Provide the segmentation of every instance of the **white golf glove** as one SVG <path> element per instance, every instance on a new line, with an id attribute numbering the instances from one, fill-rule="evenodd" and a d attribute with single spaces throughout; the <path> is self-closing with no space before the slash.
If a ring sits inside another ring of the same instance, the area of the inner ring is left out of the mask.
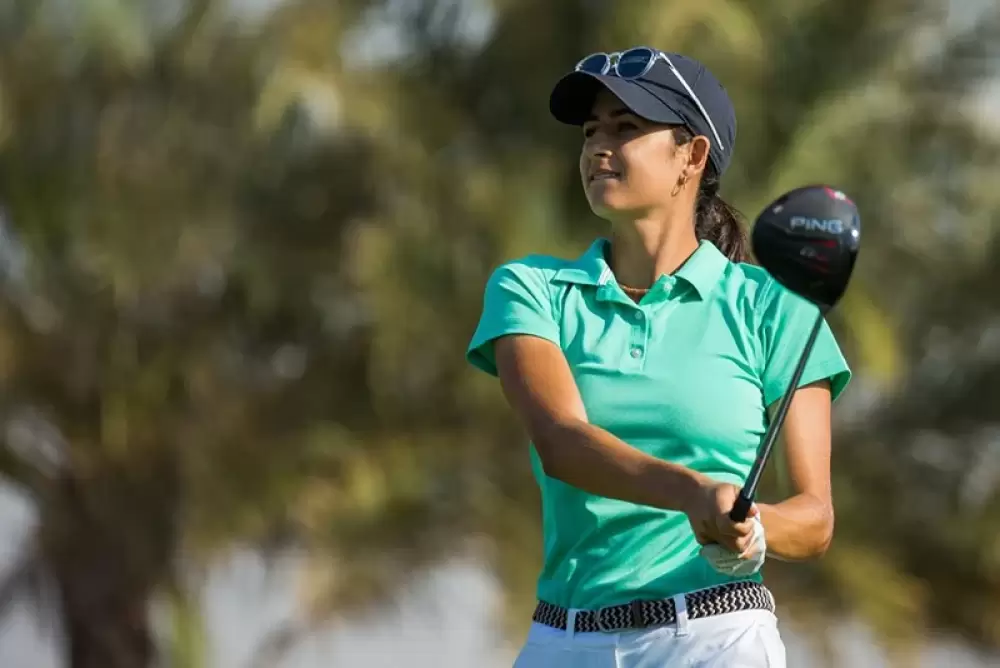
<path id="1" fill-rule="evenodd" d="M 719 573 L 730 576 L 745 576 L 755 574 L 763 566 L 766 556 L 766 544 L 764 528 L 758 516 L 752 517 L 753 525 L 752 541 L 745 557 L 741 557 L 738 553 L 732 552 L 718 544 L 705 545 L 701 547 L 700 554 Z"/>

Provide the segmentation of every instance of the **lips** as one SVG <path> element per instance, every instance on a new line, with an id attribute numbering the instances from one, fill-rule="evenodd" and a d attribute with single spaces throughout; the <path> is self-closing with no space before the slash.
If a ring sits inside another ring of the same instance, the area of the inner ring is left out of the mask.
<path id="1" fill-rule="evenodd" d="M 590 173 L 590 181 L 593 182 L 611 179 L 617 179 L 621 177 L 620 173 L 612 170 L 605 170 L 603 169 Z"/>

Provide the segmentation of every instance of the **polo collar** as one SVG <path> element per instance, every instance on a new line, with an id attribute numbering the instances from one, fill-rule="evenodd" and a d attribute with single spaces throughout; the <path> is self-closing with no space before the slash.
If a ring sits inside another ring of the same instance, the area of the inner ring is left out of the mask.
<path id="1" fill-rule="evenodd" d="M 614 281 L 614 275 L 606 260 L 605 252 L 610 243 L 607 239 L 599 238 L 593 242 L 586 252 L 567 266 L 557 271 L 553 279 L 557 282 L 601 286 Z"/>
<path id="2" fill-rule="evenodd" d="M 729 261 L 714 244 L 706 240 L 701 240 L 698 248 L 679 269 L 675 275 L 692 285 L 702 299 L 706 298 L 717 284 Z"/>
<path id="3" fill-rule="evenodd" d="M 606 251 L 611 242 L 605 238 L 599 238 L 593 242 L 586 252 L 572 263 L 556 272 L 553 281 L 583 285 L 603 286 L 610 283 L 616 283 L 614 275 L 606 260 Z M 699 247 L 677 271 L 675 276 L 691 285 L 703 300 L 717 283 L 728 262 L 727 258 L 709 241 L 704 240 L 699 243 Z M 658 282 L 664 281 L 662 275 Z"/>

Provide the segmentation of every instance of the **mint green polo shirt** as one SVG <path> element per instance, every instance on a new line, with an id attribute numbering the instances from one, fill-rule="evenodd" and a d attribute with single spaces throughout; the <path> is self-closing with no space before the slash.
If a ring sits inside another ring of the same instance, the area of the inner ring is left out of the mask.
<path id="1" fill-rule="evenodd" d="M 720 481 L 743 485 L 767 426 L 767 407 L 782 397 L 815 320 L 818 308 L 782 287 L 758 266 L 731 262 L 713 245 L 705 241 L 674 275 L 662 275 L 637 305 L 622 291 L 605 259 L 608 241 L 600 238 L 575 262 L 535 254 L 500 265 L 486 285 L 482 315 L 467 352 L 467 361 L 489 374 L 497 375 L 492 342 L 505 335 L 524 334 L 543 338 L 560 347 L 568 360 L 591 422 L 646 453 L 691 468 Z M 537 585 L 537 598 L 566 608 L 593 609 L 640 599 L 663 598 L 740 579 L 761 581 L 761 574 L 735 579 L 718 573 L 698 554 L 699 546 L 684 514 L 596 496 L 545 475 L 535 448 L 529 444 L 530 463 L 541 492 L 544 562 Z M 836 400 L 852 375 L 828 325 L 824 324 L 801 380 L 802 385 L 829 378 Z"/>

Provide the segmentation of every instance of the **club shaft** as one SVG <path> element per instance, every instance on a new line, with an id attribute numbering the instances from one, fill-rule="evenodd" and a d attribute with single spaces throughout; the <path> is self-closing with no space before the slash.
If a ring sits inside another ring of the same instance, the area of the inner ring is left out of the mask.
<path id="1" fill-rule="evenodd" d="M 824 320 L 824 311 L 820 310 L 794 371 L 791 379 L 774 418 L 769 425 L 762 443 L 746 481 L 730 514 L 732 521 L 741 522 L 746 519 L 758 489 L 759 483 L 773 447 L 787 414 L 792 398 L 799 383 Z"/>

